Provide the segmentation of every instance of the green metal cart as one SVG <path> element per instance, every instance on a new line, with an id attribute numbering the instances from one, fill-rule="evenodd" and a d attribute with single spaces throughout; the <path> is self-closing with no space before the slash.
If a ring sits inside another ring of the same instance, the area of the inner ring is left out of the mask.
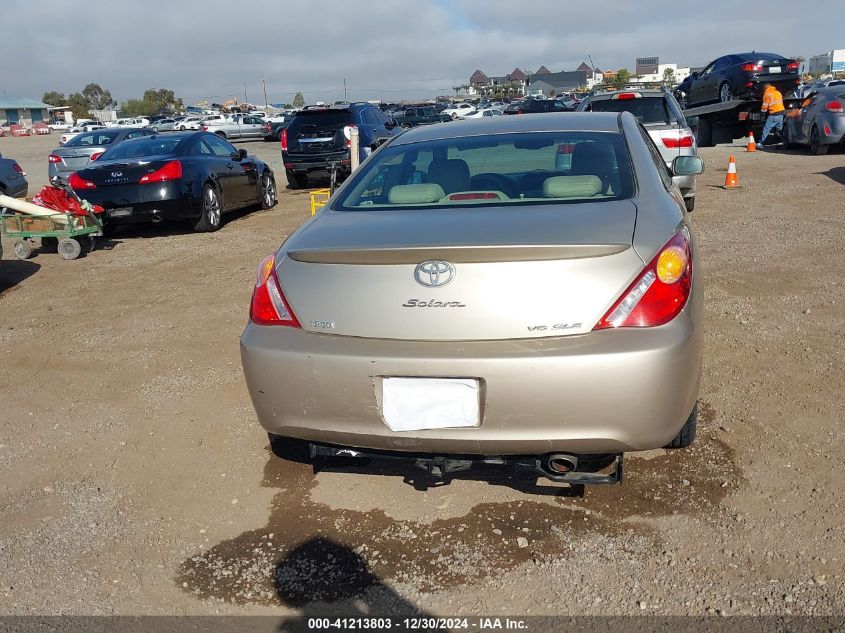
<path id="1" fill-rule="evenodd" d="M 57 252 L 65 260 L 77 259 L 83 252 L 91 252 L 96 247 L 96 238 L 102 235 L 102 225 L 98 218 L 92 213 L 82 216 L 65 213 L 58 213 L 40 216 L 3 212 L 0 216 L 0 236 L 14 240 L 13 249 L 17 259 L 26 260 L 31 256 L 34 244 L 33 238 L 40 238 L 42 251 Z"/>

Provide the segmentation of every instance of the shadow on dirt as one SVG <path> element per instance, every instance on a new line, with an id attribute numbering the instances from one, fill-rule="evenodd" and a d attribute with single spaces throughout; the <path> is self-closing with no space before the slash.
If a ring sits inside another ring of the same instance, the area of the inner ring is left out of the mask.
<path id="1" fill-rule="evenodd" d="M 348 547 L 328 539 L 316 536 L 291 550 L 276 566 L 273 573 L 276 594 L 281 604 L 301 610 L 299 624 L 311 617 L 326 617 L 335 613 L 341 614 L 345 617 L 372 617 L 382 615 L 397 617 L 431 617 L 387 586 L 373 573 L 363 557 Z M 301 630 L 295 622 L 291 630 Z M 288 630 L 283 623 L 279 630 L 284 631 Z"/>
<path id="2" fill-rule="evenodd" d="M 382 510 L 362 511 L 333 507 L 311 500 L 311 492 L 318 483 L 311 465 L 282 460 L 271 455 L 265 467 L 263 486 L 280 489 L 272 501 L 267 525 L 221 543 L 182 562 L 177 582 L 196 597 L 236 603 L 274 604 L 281 600 L 296 607 L 314 600 L 331 601 L 336 593 L 332 560 L 349 575 L 359 592 L 374 584 L 373 577 L 411 584 L 419 591 L 431 591 L 471 582 L 506 571 L 520 564 L 554 557 L 570 551 L 574 541 L 593 538 L 627 540 L 637 536 L 660 539 L 649 519 L 682 513 L 714 520 L 720 513 L 719 503 L 743 482 L 731 448 L 719 438 L 712 408 L 702 402 L 700 409 L 700 435 L 693 447 L 672 451 L 655 451 L 648 457 L 628 457 L 627 462 L 625 485 L 590 487 L 584 499 L 570 499 L 558 496 L 538 500 L 533 492 L 520 501 L 480 503 L 464 516 L 436 519 L 429 523 L 391 518 Z M 293 591 L 286 571 L 293 564 L 299 571 L 293 577 L 318 585 L 311 590 Z M 353 552 L 357 558 L 331 552 L 334 546 Z M 537 477 L 528 477 L 522 489 L 531 491 Z M 290 563 L 316 557 L 324 562 L 318 564 Z M 324 579 L 314 579 L 300 571 L 305 568 Z M 384 476 L 404 476 L 395 470 L 378 473 Z M 362 495 L 371 482 L 361 479 Z"/>
<path id="3" fill-rule="evenodd" d="M 0 264 L 0 297 L 13 289 L 14 289 L 22 282 L 37 272 L 41 266 L 34 262 L 22 260 L 3 260 Z"/>
<path id="4" fill-rule="evenodd" d="M 845 166 L 838 166 L 823 172 L 815 172 L 819 175 L 823 175 L 828 177 L 834 181 L 840 184 L 845 185 Z"/>

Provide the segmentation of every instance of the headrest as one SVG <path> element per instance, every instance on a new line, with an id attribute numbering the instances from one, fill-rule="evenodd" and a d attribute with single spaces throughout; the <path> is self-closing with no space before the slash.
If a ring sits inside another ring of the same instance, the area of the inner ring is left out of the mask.
<path id="1" fill-rule="evenodd" d="M 420 184 L 396 185 L 389 190 L 388 199 L 389 203 L 394 204 L 421 204 L 437 202 L 446 195 L 441 185 L 430 183 L 422 183 Z"/>
<path id="2" fill-rule="evenodd" d="M 556 176 L 546 179 L 543 184 L 543 196 L 549 198 L 580 198 L 593 196 L 599 194 L 602 190 L 602 181 L 598 176 L 592 175 L 582 175 L 580 176 Z"/>

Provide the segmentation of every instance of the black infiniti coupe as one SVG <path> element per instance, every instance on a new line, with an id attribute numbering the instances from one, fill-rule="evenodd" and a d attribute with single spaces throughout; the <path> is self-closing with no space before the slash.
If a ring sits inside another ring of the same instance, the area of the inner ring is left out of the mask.
<path id="1" fill-rule="evenodd" d="M 204 132 L 189 132 L 144 137 L 125 141 L 107 150 L 87 167 L 70 175 L 68 183 L 84 199 L 104 207 L 106 228 L 128 223 L 155 222 L 172 219 L 191 220 L 196 231 L 216 231 L 222 224 L 222 214 L 227 211 L 257 204 L 266 209 L 276 205 L 276 187 L 273 172 L 267 164 L 247 154 L 246 149 L 238 149 L 219 136 Z"/>

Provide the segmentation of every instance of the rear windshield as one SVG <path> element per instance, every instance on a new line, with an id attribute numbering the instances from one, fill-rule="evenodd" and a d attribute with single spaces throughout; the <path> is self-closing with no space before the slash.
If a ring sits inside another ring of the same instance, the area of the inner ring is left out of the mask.
<path id="1" fill-rule="evenodd" d="M 119 131 L 97 131 L 77 135 L 64 145 L 66 147 L 71 147 L 102 146 L 110 144 L 120 133 Z"/>
<path id="2" fill-rule="evenodd" d="M 643 97 L 632 99 L 606 99 L 592 100 L 585 109 L 585 111 L 602 112 L 631 112 L 643 125 L 656 124 L 676 124 L 677 120 L 663 97 Z"/>
<path id="3" fill-rule="evenodd" d="M 323 110 L 319 111 L 306 111 L 298 113 L 293 119 L 290 124 L 290 128 L 315 128 L 318 130 L 329 130 L 334 131 L 352 122 L 352 115 L 350 111 L 346 110 Z"/>
<path id="4" fill-rule="evenodd" d="M 629 155 L 622 134 L 607 132 L 545 132 L 525 134 L 509 134 L 459 138 L 385 147 L 372 158 L 353 179 L 334 207 L 348 211 L 416 207 L 457 207 L 469 205 L 513 205 L 588 202 L 627 199 L 633 195 L 634 186 Z"/>
<path id="5" fill-rule="evenodd" d="M 100 159 L 102 161 L 118 159 L 125 159 L 172 154 L 182 139 L 178 137 L 165 138 L 159 137 L 151 137 L 150 139 L 134 140 L 118 144 L 105 152 Z"/>

